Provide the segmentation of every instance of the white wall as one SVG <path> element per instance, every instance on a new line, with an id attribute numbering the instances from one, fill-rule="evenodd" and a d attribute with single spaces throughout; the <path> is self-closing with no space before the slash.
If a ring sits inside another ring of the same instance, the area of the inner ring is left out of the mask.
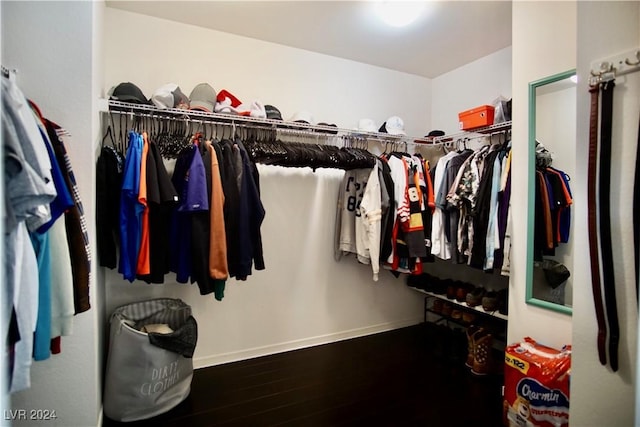
<path id="1" fill-rule="evenodd" d="M 571 392 L 571 414 L 572 426 L 608 425 L 613 426 L 634 425 L 635 388 L 637 372 L 637 308 L 635 292 L 632 232 L 632 202 L 633 178 L 640 106 L 640 72 L 616 79 L 612 148 L 611 211 L 612 237 L 614 245 L 616 288 L 621 336 L 619 348 L 619 371 L 615 373 L 608 367 L 600 366 L 596 348 L 596 323 L 592 297 L 587 235 L 578 236 L 575 243 L 576 251 L 576 271 L 575 282 L 584 284 L 581 291 L 576 288 L 574 295 L 573 362 Z M 589 96 L 587 84 L 591 62 L 603 60 L 609 56 L 640 48 L 640 2 L 608 2 L 577 2 L 577 32 L 578 36 L 577 67 L 579 77 L 577 115 L 577 136 L 578 146 L 576 152 L 577 178 L 577 200 L 586 200 L 589 112 Z M 577 219 L 576 228 L 586 230 L 586 212 Z M 585 212 L 584 201 L 579 209 Z"/>
<path id="2" fill-rule="evenodd" d="M 575 68 L 576 60 L 576 2 L 514 2 L 512 12 L 513 83 L 512 138 L 513 153 L 512 165 L 513 171 L 524 171 L 528 170 L 528 84 L 542 78 Z M 511 203 L 514 234 L 512 244 L 512 261 L 509 304 L 509 317 L 508 342 L 516 342 L 528 336 L 557 348 L 571 342 L 571 316 L 525 304 L 527 253 L 527 234 L 514 232 L 527 229 L 528 212 L 533 212 L 533 207 L 529 207 L 527 197 L 529 184 L 527 174 L 515 172 L 512 176 L 512 198 Z M 573 216 L 579 216 L 578 206 L 578 202 Z"/>
<path id="3" fill-rule="evenodd" d="M 96 56 L 95 24 L 100 21 L 101 5 L 90 2 L 12 2 L 2 1 L 2 65 L 18 69 L 18 83 L 27 97 L 33 99 L 40 107 L 44 115 L 70 131 L 73 142 L 67 149 L 73 165 L 88 224 L 93 254 L 95 250 L 94 208 L 95 202 L 94 184 L 95 180 L 94 155 L 93 149 L 98 131 L 96 103 L 98 97 L 94 77 L 99 77 L 99 60 Z M 101 332 L 99 323 L 101 286 L 95 279 L 95 261 L 92 267 L 93 274 L 90 289 L 92 309 L 75 317 L 73 335 L 62 338 L 62 353 L 42 362 L 34 362 L 31 371 L 31 388 L 11 396 L 13 409 L 54 409 L 58 418 L 46 425 L 71 426 L 97 426 L 101 405 L 99 336 Z M 26 425 L 30 422 L 15 422 L 14 425 Z M 36 426 L 44 421 L 29 421 Z"/>
<path id="4" fill-rule="evenodd" d="M 423 297 L 387 272 L 382 272 L 380 282 L 374 284 L 369 266 L 359 265 L 353 257 L 336 263 L 333 259 L 333 233 L 337 195 L 343 172 L 338 170 L 317 170 L 260 166 L 261 195 L 267 214 L 261 230 L 267 270 L 255 272 L 246 282 L 228 280 L 225 299 L 219 303 L 211 296 L 200 296 L 197 287 L 172 283 L 156 286 L 125 282 L 113 271 L 107 271 L 106 284 L 107 310 L 130 301 L 161 296 L 179 297 L 191 305 L 200 327 L 194 362 L 199 367 L 356 336 L 417 323 L 422 319 Z M 298 109 L 309 109 L 318 120 L 328 120 L 342 127 L 354 127 L 360 117 L 371 117 L 380 123 L 393 113 L 403 117 L 409 133 L 421 135 L 429 127 L 430 83 L 428 79 L 292 48 L 107 8 L 105 24 L 105 89 L 122 81 L 133 81 L 149 96 L 164 83 L 177 82 L 187 94 L 199 82 L 209 82 L 217 91 L 226 88 L 243 100 L 255 97 L 279 107 L 286 119 Z"/>
<path id="5" fill-rule="evenodd" d="M 483 105 L 491 105 L 493 101 L 501 95 L 507 99 L 511 98 L 512 88 L 511 68 L 512 64 L 512 47 L 507 47 L 487 56 L 432 79 L 431 119 L 432 129 L 444 130 L 447 134 L 460 132 L 458 113 Z"/>
<path id="6" fill-rule="evenodd" d="M 285 120 L 301 109 L 310 111 L 317 122 L 329 122 L 348 129 L 357 126 L 358 120 L 365 117 L 374 119 L 379 126 L 391 115 L 403 117 L 408 135 L 422 135 L 429 129 L 431 88 L 430 79 L 303 50 L 124 11 L 108 8 L 106 16 L 105 40 L 106 48 L 105 90 L 121 82 L 130 81 L 138 85 L 149 98 L 162 84 L 170 82 L 178 84 L 187 96 L 196 84 L 207 81 L 217 92 L 225 88 L 246 103 L 255 98 L 279 108 Z"/>

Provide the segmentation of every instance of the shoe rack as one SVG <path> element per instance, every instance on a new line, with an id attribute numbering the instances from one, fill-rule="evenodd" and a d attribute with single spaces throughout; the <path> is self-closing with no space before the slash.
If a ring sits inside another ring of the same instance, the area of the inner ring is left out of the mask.
<path id="1" fill-rule="evenodd" d="M 427 320 L 427 313 L 431 312 L 435 314 L 443 315 L 444 314 L 436 310 L 433 310 L 433 299 L 439 299 L 445 303 L 449 303 L 461 310 L 469 311 L 481 316 L 489 316 L 506 321 L 508 320 L 508 316 L 497 311 L 499 310 L 487 311 L 480 305 L 474 307 L 470 306 L 465 302 L 461 302 L 455 299 L 449 299 L 444 295 L 438 294 L 418 288 L 408 286 L 412 289 L 418 292 L 425 294 L 424 319 L 425 323 Z M 458 319 L 451 317 L 449 320 L 456 322 Z M 457 322 L 465 325 L 466 322 Z M 430 300 L 432 304 L 428 304 Z"/>

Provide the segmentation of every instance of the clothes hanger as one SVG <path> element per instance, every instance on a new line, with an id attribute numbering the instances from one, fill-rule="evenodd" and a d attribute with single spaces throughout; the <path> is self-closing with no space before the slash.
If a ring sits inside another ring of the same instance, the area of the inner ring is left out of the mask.
<path id="1" fill-rule="evenodd" d="M 108 137 L 111 141 L 111 145 L 115 150 L 115 143 L 114 141 L 112 129 L 110 124 L 109 124 L 105 133 L 103 136 L 101 143 L 101 148 L 105 148 L 105 141 Z"/>

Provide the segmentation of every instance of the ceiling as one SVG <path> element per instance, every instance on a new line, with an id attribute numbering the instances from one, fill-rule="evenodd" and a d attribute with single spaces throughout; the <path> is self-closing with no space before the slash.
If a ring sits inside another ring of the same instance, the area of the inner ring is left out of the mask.
<path id="1" fill-rule="evenodd" d="M 407 28 L 388 27 L 374 13 L 374 1 L 123 1 L 107 1 L 108 6 L 257 39 L 343 58 L 430 78 L 435 77 L 511 45 L 511 1 L 428 1 L 421 16 Z"/>

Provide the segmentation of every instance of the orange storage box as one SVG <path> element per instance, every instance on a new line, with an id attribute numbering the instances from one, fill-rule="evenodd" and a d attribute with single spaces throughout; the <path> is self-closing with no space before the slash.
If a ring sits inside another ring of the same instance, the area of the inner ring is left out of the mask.
<path id="1" fill-rule="evenodd" d="M 494 120 L 494 107 L 489 105 L 485 105 L 458 113 L 460 128 L 462 130 L 467 130 L 492 125 Z"/>

